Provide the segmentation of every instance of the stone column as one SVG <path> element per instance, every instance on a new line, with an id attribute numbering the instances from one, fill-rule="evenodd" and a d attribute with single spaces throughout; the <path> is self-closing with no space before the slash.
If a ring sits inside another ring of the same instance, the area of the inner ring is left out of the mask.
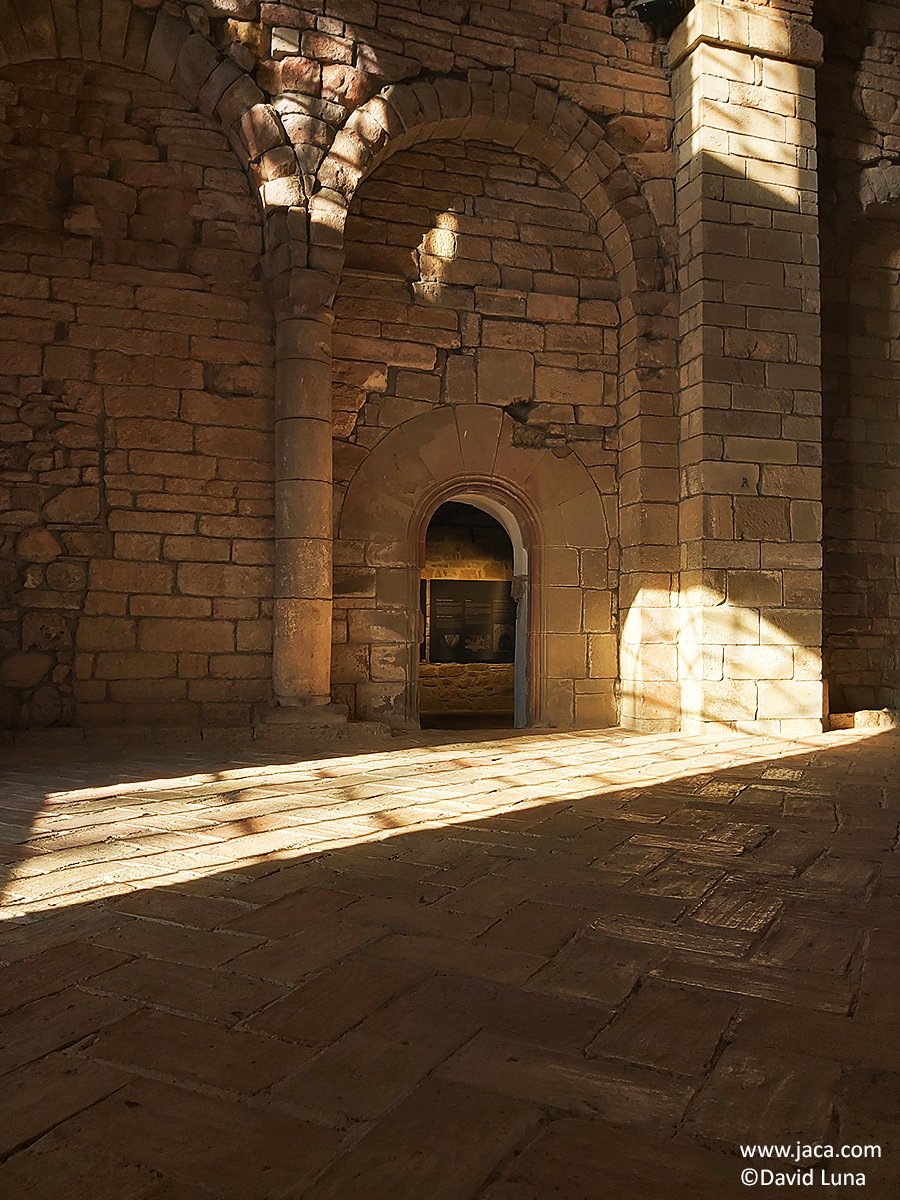
<path id="1" fill-rule="evenodd" d="M 821 729 L 821 480 L 819 289 L 814 67 L 820 58 L 821 39 L 808 23 L 776 10 L 700 0 L 672 38 L 678 167 L 676 190 L 681 276 L 681 494 L 679 526 L 681 549 L 679 672 L 682 683 L 682 729 L 691 733 L 722 724 L 738 729 L 799 735 Z"/>
<path id="2" fill-rule="evenodd" d="M 276 343 L 275 492 L 276 501 L 273 678 L 275 695 L 279 705 L 326 705 L 330 700 L 332 597 L 332 514 L 331 309 L 324 309 L 312 316 L 283 316 L 277 321 Z"/>

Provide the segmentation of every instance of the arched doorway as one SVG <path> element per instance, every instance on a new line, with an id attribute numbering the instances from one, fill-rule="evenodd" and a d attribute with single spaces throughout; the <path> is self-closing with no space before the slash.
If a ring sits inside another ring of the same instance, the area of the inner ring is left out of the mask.
<path id="1" fill-rule="evenodd" d="M 506 726 L 524 727 L 527 716 L 527 554 L 518 524 L 504 506 L 482 496 L 465 494 L 439 504 L 426 526 L 420 584 L 420 601 L 418 690 L 420 721 L 423 727 Z"/>

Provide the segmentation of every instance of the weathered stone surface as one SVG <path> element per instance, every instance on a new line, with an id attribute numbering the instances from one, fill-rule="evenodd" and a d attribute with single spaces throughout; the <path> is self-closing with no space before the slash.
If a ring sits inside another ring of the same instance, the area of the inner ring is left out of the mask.
<path id="1" fill-rule="evenodd" d="M 81 487 L 75 487 L 66 489 L 44 506 L 43 515 L 47 521 L 64 524 L 73 523 L 90 523 L 98 518 L 100 510 L 100 498 L 97 488 Z"/>
<path id="2" fill-rule="evenodd" d="M 35 527 L 24 531 L 16 539 L 16 554 L 28 562 L 47 563 L 51 562 L 62 553 L 62 547 L 58 538 L 55 533 L 42 527 Z"/>
<path id="3" fill-rule="evenodd" d="M 0 681 L 7 686 L 15 688 L 33 687 L 44 679 L 54 664 L 54 660 L 50 655 L 34 651 L 7 656 L 0 664 Z"/>
<path id="4" fill-rule="evenodd" d="M 45 726 L 53 724 L 61 715 L 63 708 L 63 701 L 58 689 L 52 686 L 44 686 L 37 689 L 29 701 L 30 712 L 32 720 L 39 726 Z"/>

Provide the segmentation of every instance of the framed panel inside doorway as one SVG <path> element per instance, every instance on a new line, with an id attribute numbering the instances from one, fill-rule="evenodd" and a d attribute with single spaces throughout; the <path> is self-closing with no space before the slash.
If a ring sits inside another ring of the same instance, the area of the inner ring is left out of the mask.
<path id="1" fill-rule="evenodd" d="M 429 618 L 428 658 L 433 663 L 511 663 L 515 661 L 516 625 L 516 603 L 512 598 L 510 581 L 456 580 L 430 580 L 428 600 Z"/>

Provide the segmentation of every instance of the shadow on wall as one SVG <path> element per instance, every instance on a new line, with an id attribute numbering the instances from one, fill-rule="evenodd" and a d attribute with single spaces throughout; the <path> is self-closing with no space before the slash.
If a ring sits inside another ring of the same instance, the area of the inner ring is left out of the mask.
<path id="1" fill-rule="evenodd" d="M 700 44 L 677 65 L 674 78 L 676 112 L 682 127 L 677 183 L 682 195 L 682 385 L 679 397 L 680 492 L 677 567 L 659 544 L 643 552 L 652 569 L 623 580 L 620 674 L 623 723 L 648 730 L 677 726 L 689 733 L 716 726 L 800 736 L 821 729 L 824 705 L 821 678 L 821 556 L 818 280 L 811 69 L 771 59 L 758 59 L 752 87 L 744 79 L 749 57 L 739 50 Z M 690 283 L 696 277 L 709 281 L 703 296 L 716 298 L 714 325 Z"/>
<path id="2" fill-rule="evenodd" d="M 11 1105 L 2 1125 L 0 1181 L 8 1195 L 151 1197 L 188 1187 L 223 1200 L 371 1200 L 374 1190 L 406 1198 L 488 1197 L 505 1185 L 545 1195 L 563 1182 L 579 1200 L 595 1195 L 597 1175 L 656 1198 L 678 1181 L 684 1196 L 732 1195 L 741 1141 L 827 1141 L 836 1118 L 844 1141 L 881 1142 L 884 1168 L 900 1148 L 894 1123 L 877 1117 L 900 1084 L 881 1000 L 892 960 L 878 929 L 880 854 L 896 837 L 895 736 L 841 735 L 823 745 L 769 749 L 737 740 L 704 764 L 701 744 L 669 737 L 663 744 L 618 733 L 585 749 L 577 736 L 513 739 L 271 767 L 261 785 L 224 763 L 196 783 L 167 778 L 47 794 L 36 832 L 6 887 L 7 904 L 27 916 L 1 933 L 0 1003 L 8 1013 L 0 1066 Z M 35 874 L 33 865 L 53 827 L 57 869 Z M 343 842 L 299 851 L 319 821 Z M 86 860 L 80 894 L 69 864 Z M 735 1071 L 758 1087 L 733 1089 Z"/>

